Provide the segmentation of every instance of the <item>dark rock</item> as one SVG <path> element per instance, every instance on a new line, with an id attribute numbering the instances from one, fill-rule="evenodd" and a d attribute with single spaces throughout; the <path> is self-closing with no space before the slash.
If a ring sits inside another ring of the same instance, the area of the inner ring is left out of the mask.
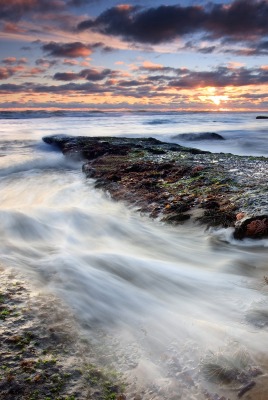
<path id="1" fill-rule="evenodd" d="M 154 148 L 148 148 L 147 151 L 153 154 L 157 154 L 161 155 L 166 154 L 166 151 L 162 149 Z"/>
<path id="2" fill-rule="evenodd" d="M 220 165 L 209 165 L 207 156 L 209 152 L 181 146 L 177 144 L 165 143 L 153 138 L 98 137 L 68 137 L 61 135 L 43 138 L 46 143 L 57 146 L 67 156 L 88 160 L 82 167 L 86 177 L 95 179 L 95 188 L 100 188 L 108 192 L 114 200 L 125 201 L 135 205 L 136 209 L 146 213 L 154 218 L 163 215 L 163 221 L 174 225 L 182 223 L 190 218 L 188 211 L 198 208 L 204 201 L 204 192 L 209 188 L 209 196 L 203 206 L 206 210 L 199 221 L 210 226 L 234 226 L 235 218 L 230 200 L 229 182 L 226 175 L 222 173 Z M 207 154 L 204 158 L 199 154 Z"/>
<path id="3" fill-rule="evenodd" d="M 240 398 L 247 392 L 253 388 L 256 384 L 256 382 L 252 381 L 248 383 L 242 387 L 238 393 L 238 398 Z"/>
<path id="4" fill-rule="evenodd" d="M 240 240 L 247 238 L 255 239 L 266 238 L 268 237 L 268 215 L 259 215 L 261 216 L 256 216 L 245 220 L 239 225 L 236 228 L 234 234 L 234 238 Z"/>
<path id="5" fill-rule="evenodd" d="M 180 214 L 186 212 L 190 210 L 190 206 L 187 204 L 180 202 L 178 203 L 174 203 L 170 206 L 169 210 Z"/>
<path id="6" fill-rule="evenodd" d="M 268 116 L 257 116 L 256 119 L 268 119 Z"/>
<path id="7" fill-rule="evenodd" d="M 210 140 L 226 140 L 222 136 L 216 133 L 212 132 L 206 132 L 202 133 L 198 133 L 180 134 L 173 137 L 175 139 L 179 139 L 191 141 Z"/>
<path id="8" fill-rule="evenodd" d="M 234 226 L 235 220 L 236 222 L 236 217 L 234 213 L 231 211 L 227 210 L 227 211 L 215 209 L 209 209 L 205 211 L 203 216 L 197 218 L 196 220 L 199 222 L 206 224 L 206 225 L 211 227 L 222 226 L 226 228 L 229 227 Z"/>
<path id="9" fill-rule="evenodd" d="M 171 214 L 161 220 L 165 222 L 166 222 L 170 224 L 178 224 L 190 219 L 190 215 L 188 214 L 182 214 L 178 213 L 180 214 Z"/>
<path id="10" fill-rule="evenodd" d="M 211 201 L 207 201 L 201 204 L 201 208 L 210 209 L 218 209 L 220 206 L 218 202 L 217 201 L 209 200 Z"/>

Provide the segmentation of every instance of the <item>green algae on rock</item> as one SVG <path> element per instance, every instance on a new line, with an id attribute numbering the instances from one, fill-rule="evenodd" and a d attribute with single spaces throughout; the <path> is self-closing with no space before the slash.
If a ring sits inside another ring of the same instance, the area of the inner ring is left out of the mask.
<path id="1" fill-rule="evenodd" d="M 70 311 L 55 297 L 51 294 L 49 298 L 45 295 L 35 293 L 32 287 L 20 277 L 18 271 L 0 266 L 0 308 L 1 312 L 0 323 L 1 342 L 0 351 L 0 398 L 7 400 L 81 400 L 89 398 L 95 398 L 101 400 L 124 400 L 125 398 L 119 376 L 103 369 L 93 363 L 90 353 L 90 346 L 79 335 L 76 324 Z"/>

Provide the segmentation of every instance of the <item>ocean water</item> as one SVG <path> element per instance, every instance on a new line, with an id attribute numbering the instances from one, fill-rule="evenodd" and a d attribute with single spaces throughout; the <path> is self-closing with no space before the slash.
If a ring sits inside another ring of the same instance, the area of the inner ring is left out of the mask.
<path id="1" fill-rule="evenodd" d="M 57 134 L 97 136 L 149 136 L 217 152 L 268 156 L 268 120 L 255 120 L 256 114 L 164 113 L 35 113 L 0 113 L 0 262 L 8 267 L 16 267 L 39 288 L 48 293 L 54 292 L 73 310 L 81 330 L 92 342 L 93 351 L 100 362 L 121 372 L 127 383 L 127 400 L 139 395 L 144 400 L 206 399 L 205 391 L 234 400 L 244 382 L 210 382 L 206 366 L 224 361 L 223 369 L 231 366 L 245 375 L 258 366 L 264 374 L 253 379 L 257 385 L 244 396 L 248 399 L 264 400 L 267 392 L 268 287 L 264 277 L 268 275 L 268 240 L 237 242 L 232 239 L 232 229 L 206 231 L 198 225 L 188 224 L 174 228 L 142 216 L 129 206 L 112 201 L 108 194 L 94 188 L 94 181 L 85 179 L 81 171 L 82 163 L 68 160 L 61 154 L 42 142 L 42 136 Z M 223 141 L 181 141 L 178 136 L 183 133 L 194 133 L 215 132 L 225 137 Z"/>

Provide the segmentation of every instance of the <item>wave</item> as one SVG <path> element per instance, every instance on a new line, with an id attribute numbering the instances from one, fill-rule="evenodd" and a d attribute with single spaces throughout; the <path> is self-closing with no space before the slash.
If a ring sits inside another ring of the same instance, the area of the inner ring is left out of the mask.
<path id="1" fill-rule="evenodd" d="M 100 115 L 105 114 L 104 112 L 96 110 L 97 111 L 71 111 L 59 110 L 55 111 L 37 110 L 27 110 L 25 111 L 0 111 L 0 120 L 3 119 L 36 119 L 40 118 L 69 117 L 84 117 L 95 116 L 96 114 Z"/>
<path id="2" fill-rule="evenodd" d="M 14 164 L 5 166 L 0 169 L 0 177 L 8 177 L 12 174 L 23 173 L 31 171 L 31 173 L 35 170 L 39 170 L 40 172 L 48 170 L 81 170 L 81 165 L 79 162 L 70 160 L 65 158 L 61 153 L 55 153 L 48 158 L 46 157 L 39 157 L 35 159 L 28 159 L 20 162 L 15 158 Z M 12 162 L 12 157 L 10 157 L 10 162 Z"/>
<path id="3" fill-rule="evenodd" d="M 211 234 L 217 239 L 221 242 L 225 242 L 237 247 L 252 249 L 256 249 L 264 247 L 264 248 L 268 247 L 268 239 L 260 239 L 256 240 L 248 238 L 246 238 L 242 240 L 236 240 L 233 235 L 234 229 L 235 228 L 226 228 L 228 229 L 221 228 L 223 229 L 211 230 Z"/>
<path id="4" fill-rule="evenodd" d="M 169 119 L 155 119 L 153 120 L 144 122 L 145 125 L 160 125 L 173 123 L 175 122 Z"/>

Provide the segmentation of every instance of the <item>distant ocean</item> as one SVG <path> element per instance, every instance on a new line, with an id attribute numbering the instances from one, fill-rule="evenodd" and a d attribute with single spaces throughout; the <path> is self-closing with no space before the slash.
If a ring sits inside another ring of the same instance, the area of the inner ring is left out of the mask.
<path id="1" fill-rule="evenodd" d="M 23 139 L 23 132 L 28 133 L 27 139 L 39 140 L 43 134 L 65 133 L 69 135 L 103 136 L 110 135 L 130 136 L 134 137 L 143 136 L 151 136 L 166 141 L 172 141 L 186 145 L 190 145 L 186 139 L 181 140 L 177 135 L 183 134 L 213 132 L 221 135 L 226 141 L 202 140 L 192 142 L 193 147 L 209 150 L 213 152 L 229 152 L 241 155 L 268 155 L 268 120 L 256 120 L 257 113 L 217 113 L 195 112 L 191 113 L 175 112 L 158 113 L 154 112 L 133 112 L 125 113 L 115 112 L 111 113 L 103 112 L 80 112 L 58 111 L 53 112 L 39 111 L 9 112 L 1 111 L 0 115 L 1 125 L 1 136 L 6 134 L 6 129 L 19 125 L 21 130 L 19 138 Z M 35 130 L 29 130 L 33 123 Z"/>
<path id="2" fill-rule="evenodd" d="M 93 348 L 105 355 L 105 363 L 122 372 L 129 384 L 127 391 L 130 399 L 133 391 L 143 392 L 142 400 L 203 399 L 205 394 L 200 388 L 206 384 L 199 372 L 201 361 L 212 354 L 240 351 L 247 356 L 248 365 L 260 365 L 267 374 L 268 364 L 265 352 L 268 339 L 267 324 L 268 296 L 263 284 L 263 276 L 267 276 L 267 241 L 238 243 L 231 239 L 231 230 L 205 231 L 198 225 L 170 227 L 141 215 L 127 205 L 112 201 L 107 194 L 94 188 L 94 181 L 85 179 L 81 171 L 82 163 L 68 160 L 59 152 L 42 142 L 42 136 L 59 134 L 93 136 L 113 136 L 150 137 L 216 152 L 225 152 L 243 155 L 268 156 L 268 120 L 256 120 L 257 113 L 169 113 L 135 112 L 123 113 L 61 112 L 0 112 L 0 262 L 8 267 L 18 268 L 25 276 L 48 293 L 56 293 L 77 315 L 83 331 L 93 343 Z M 207 132 L 220 134 L 224 140 L 194 140 L 180 139 L 179 134 L 198 134 Z M 223 387 L 220 394 L 232 400 L 237 398 L 237 393 L 230 387 Z M 247 399 L 261 400 L 265 398 L 265 386 L 259 394 L 248 392 Z M 260 314 L 267 323 L 261 326 L 256 323 Z M 196 379 L 196 384 L 190 384 L 189 375 Z"/>

